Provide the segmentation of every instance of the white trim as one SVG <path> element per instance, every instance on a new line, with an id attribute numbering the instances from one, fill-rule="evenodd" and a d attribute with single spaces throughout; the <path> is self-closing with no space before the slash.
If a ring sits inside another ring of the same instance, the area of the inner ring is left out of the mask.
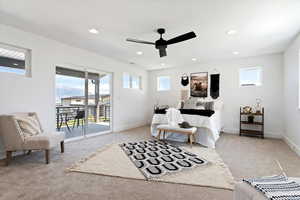
<path id="1" fill-rule="evenodd" d="M 94 137 L 96 137 L 112 133 L 114 133 L 110 130 L 106 131 L 104 131 L 102 132 L 89 134 L 84 137 L 85 136 L 80 136 L 72 138 L 65 139 L 64 141 L 65 143 L 69 143 L 83 140 L 88 139 Z M 5 159 L 5 151 L 0 151 L 0 160 L 3 159 Z M 14 156 L 18 155 L 22 155 L 24 153 L 21 151 L 17 151 L 19 152 L 14 152 Z"/>
<path id="2" fill-rule="evenodd" d="M 79 136 L 65 139 L 65 141 L 64 139 L 65 143 L 76 141 L 82 140 L 86 138 L 82 135 L 83 136 Z"/>
<path id="3" fill-rule="evenodd" d="M 112 131 L 110 130 L 106 131 L 100 132 L 99 133 L 95 133 L 87 134 L 86 137 L 87 138 L 95 137 L 104 135 L 112 133 Z"/>
<path id="4" fill-rule="evenodd" d="M 110 130 L 107 131 L 105 131 L 96 133 L 92 133 L 85 136 L 80 136 L 71 138 L 65 139 L 65 143 L 68 143 L 78 141 L 84 140 L 89 138 L 94 137 L 105 135 L 113 132 Z"/>
<path id="5" fill-rule="evenodd" d="M 112 131 L 114 132 L 119 132 L 128 130 L 140 127 L 142 127 L 149 124 L 147 121 L 140 121 L 138 122 L 129 123 L 123 124 L 124 123 L 120 124 L 119 125 L 119 126 Z"/>
<path id="6" fill-rule="evenodd" d="M 293 141 L 292 143 L 291 139 L 286 136 L 284 136 L 283 139 L 290 148 L 299 156 L 300 156 L 300 146 L 297 146 Z"/>
<path id="7" fill-rule="evenodd" d="M 5 50 L 10 50 L 24 53 L 25 57 L 24 58 L 25 66 L 24 70 L 24 74 L 20 74 L 12 72 L 0 72 L 3 73 L 8 73 L 17 74 L 15 75 L 31 78 L 32 76 L 32 57 L 32 50 L 27 48 L 21 47 L 14 45 L 0 42 L 0 48 L 7 49 Z M 12 56 L 12 59 L 19 59 L 17 58 L 13 58 Z"/>

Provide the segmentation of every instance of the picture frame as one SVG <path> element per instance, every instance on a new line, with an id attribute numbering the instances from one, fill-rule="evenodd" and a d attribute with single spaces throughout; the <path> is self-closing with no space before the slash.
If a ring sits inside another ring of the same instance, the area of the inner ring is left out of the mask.
<path id="1" fill-rule="evenodd" d="M 193 97 L 199 97 L 204 98 L 208 96 L 208 72 L 198 72 L 196 73 L 191 73 L 190 76 L 190 96 Z"/>

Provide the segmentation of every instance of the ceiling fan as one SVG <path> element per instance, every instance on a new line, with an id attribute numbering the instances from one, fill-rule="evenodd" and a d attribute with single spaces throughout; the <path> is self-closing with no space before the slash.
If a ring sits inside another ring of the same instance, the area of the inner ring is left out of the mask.
<path id="1" fill-rule="evenodd" d="M 161 36 L 165 33 L 165 29 L 161 28 L 160 27 L 157 31 L 160 35 L 160 39 L 154 42 L 150 42 L 136 39 L 127 38 L 126 41 L 138 43 L 145 44 L 155 45 L 155 48 L 159 50 L 159 53 L 160 57 L 168 56 L 166 50 L 167 46 L 173 44 L 185 41 L 196 37 L 196 35 L 193 31 L 176 37 L 169 40 L 164 40 Z"/>

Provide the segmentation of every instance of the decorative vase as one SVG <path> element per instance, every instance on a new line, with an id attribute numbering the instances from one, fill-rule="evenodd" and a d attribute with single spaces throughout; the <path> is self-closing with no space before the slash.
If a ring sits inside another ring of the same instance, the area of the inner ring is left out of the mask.
<path id="1" fill-rule="evenodd" d="M 259 98 L 257 98 L 256 101 L 255 109 L 256 113 L 261 113 L 261 101 L 263 101 Z"/>

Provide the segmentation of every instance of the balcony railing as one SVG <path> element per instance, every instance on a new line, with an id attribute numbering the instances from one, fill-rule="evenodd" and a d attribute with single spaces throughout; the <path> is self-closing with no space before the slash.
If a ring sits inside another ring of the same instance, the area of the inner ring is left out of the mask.
<path id="1" fill-rule="evenodd" d="M 85 107 L 82 105 L 78 105 L 74 106 L 56 106 L 56 124 L 57 130 L 59 130 L 63 127 L 67 127 L 67 128 L 70 132 L 70 127 L 74 127 L 76 126 L 83 125 L 85 121 Z M 88 105 L 87 111 L 88 115 L 88 121 L 89 123 L 110 122 L 110 114 L 111 116 L 110 108 L 110 104 L 108 103 L 106 104 L 99 104 L 98 106 L 94 105 Z"/>

